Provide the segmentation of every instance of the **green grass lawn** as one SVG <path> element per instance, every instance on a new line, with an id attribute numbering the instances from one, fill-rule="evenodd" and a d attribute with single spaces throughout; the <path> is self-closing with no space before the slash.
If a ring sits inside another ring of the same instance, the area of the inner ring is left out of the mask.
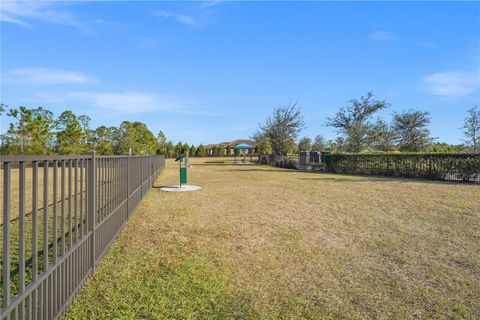
<path id="1" fill-rule="evenodd" d="M 11 168 L 10 206 L 10 255 L 10 295 L 15 296 L 19 290 L 19 274 L 20 270 L 19 261 L 19 224 L 19 172 L 18 168 Z M 25 232 L 25 276 L 26 286 L 32 282 L 33 270 L 33 236 L 32 175 L 32 168 L 25 168 L 25 222 L 24 226 Z M 68 231 L 69 203 L 71 204 L 72 228 L 72 244 L 77 241 L 77 231 L 81 226 L 86 233 L 86 226 L 80 218 L 80 183 L 77 183 L 77 198 L 74 197 L 75 185 L 74 176 L 72 172 L 72 200 L 68 202 L 68 167 L 65 171 L 66 175 L 64 207 L 64 228 L 65 250 L 70 249 L 70 235 Z M 39 167 L 38 172 L 37 221 L 37 268 L 39 274 L 45 271 L 44 256 L 44 237 L 43 230 L 44 224 L 43 173 L 43 167 Z M 49 168 L 49 176 L 47 204 L 48 225 L 47 244 L 48 260 L 50 264 L 54 264 L 54 252 L 53 248 L 54 236 L 53 220 L 55 215 L 53 211 L 53 169 Z M 58 188 L 56 197 L 57 239 L 57 256 L 61 255 L 62 250 L 61 203 L 61 194 L 60 190 L 61 180 L 61 170 L 59 167 L 57 182 Z M 3 219 L 0 223 L 0 237 L 2 244 L 0 248 L 0 260 L 3 260 Z M 3 290 L 3 277 L 0 281 L 0 303 L 4 301 Z M 3 193 L 3 169 L 0 181 L 0 193 Z M 82 193 L 82 208 L 85 208 L 85 193 Z M 0 197 L 0 207 L 3 207 L 3 197 Z M 3 263 L 0 263 L 0 272 L 3 272 Z M 76 221 L 79 228 L 74 227 Z M 83 209 L 82 218 L 85 214 Z"/>
<path id="2" fill-rule="evenodd" d="M 43 174 L 43 167 L 38 169 L 37 224 L 37 268 L 39 274 L 45 271 L 44 256 L 44 221 L 47 221 L 48 230 L 47 235 L 47 245 L 48 261 L 50 265 L 54 263 L 54 218 L 56 214 L 57 226 L 56 234 L 57 252 L 57 257 L 74 245 L 86 231 L 86 192 L 85 179 L 81 188 L 80 179 L 76 179 L 72 169 L 71 197 L 69 202 L 68 178 L 70 174 L 67 167 L 65 171 L 64 209 L 63 224 L 63 237 L 65 241 L 65 248 L 63 248 L 62 235 L 62 215 L 61 168 L 58 169 L 57 186 L 57 192 L 55 198 L 53 190 L 53 168 L 48 168 L 48 195 L 45 204 L 43 197 L 44 193 Z M 19 291 L 19 277 L 20 267 L 19 262 L 20 248 L 19 189 L 19 172 L 18 168 L 11 168 L 10 207 L 10 223 L 9 227 L 10 233 L 10 294 L 14 297 Z M 34 258 L 33 241 L 33 229 L 32 168 L 25 168 L 25 222 L 24 226 L 25 232 L 25 285 L 28 286 L 32 282 Z M 3 221 L 2 219 L 0 230 L 0 261 L 3 261 Z M 0 278 L 0 303 L 4 301 L 3 292 L 3 278 Z M 3 171 L 0 180 L 0 194 L 3 194 Z M 48 219 L 44 220 L 44 213 L 43 209 L 46 204 Z M 76 178 L 86 177 L 86 171 L 81 176 L 78 170 Z M 103 182 L 106 187 L 111 187 L 111 181 Z M 3 207 L 3 197 L 0 197 L 0 207 Z M 3 270 L 3 263 L 0 263 L 0 275 Z M 115 205 L 108 202 L 108 210 Z M 72 228 L 72 233 L 68 233 L 70 223 Z M 52 209 L 56 203 L 56 212 Z M 114 177 L 113 172 L 108 177 Z M 70 246 L 70 236 L 72 240 Z"/>
<path id="3" fill-rule="evenodd" d="M 237 166 L 205 163 L 205 159 L 197 159 L 189 173 L 190 183 L 201 184 L 203 189 L 190 193 L 167 193 L 154 188 L 143 201 L 66 315 L 67 319 L 374 319 L 474 319 L 480 316 L 480 187 L 476 185 L 410 180 L 305 173 L 260 166 Z M 167 167 L 157 181 L 156 186 L 178 183 L 177 164 L 167 160 Z"/>

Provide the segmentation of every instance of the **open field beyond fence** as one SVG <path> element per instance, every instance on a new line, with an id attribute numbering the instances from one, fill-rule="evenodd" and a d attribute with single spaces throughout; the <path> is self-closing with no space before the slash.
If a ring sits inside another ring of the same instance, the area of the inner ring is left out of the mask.
<path id="1" fill-rule="evenodd" d="M 166 193 L 154 188 L 143 201 L 70 309 L 66 319 L 374 319 L 478 319 L 480 315 L 480 191 L 479 185 L 392 178 L 380 178 L 308 173 L 262 166 L 232 165 L 225 163 L 205 163 L 206 159 L 194 159 L 188 182 L 202 185 L 202 189 L 193 193 Z M 177 164 L 169 160 L 166 169 L 157 179 L 156 186 L 177 183 L 178 173 Z"/>

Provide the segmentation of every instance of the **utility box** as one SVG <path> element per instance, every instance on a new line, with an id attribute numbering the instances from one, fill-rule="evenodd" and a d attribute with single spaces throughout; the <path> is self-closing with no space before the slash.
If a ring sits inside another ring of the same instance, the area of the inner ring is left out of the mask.
<path id="1" fill-rule="evenodd" d="M 308 165 L 309 163 L 309 153 L 305 151 L 301 151 L 299 155 L 299 164 L 302 165 Z"/>
<path id="2" fill-rule="evenodd" d="M 310 163 L 318 163 L 316 164 L 320 163 L 320 153 L 317 151 L 311 151 L 310 154 Z"/>

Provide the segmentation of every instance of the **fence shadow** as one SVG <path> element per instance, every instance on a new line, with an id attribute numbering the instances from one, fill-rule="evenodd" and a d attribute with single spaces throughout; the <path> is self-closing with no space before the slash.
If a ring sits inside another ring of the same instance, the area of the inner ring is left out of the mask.
<path id="1" fill-rule="evenodd" d="M 201 166 L 233 166 L 236 164 L 230 163 L 217 163 L 211 162 L 213 163 L 192 163 L 192 167 Z"/>
<path id="2" fill-rule="evenodd" d="M 319 175 L 338 175 L 339 178 L 331 177 L 320 177 L 298 178 L 300 180 L 334 181 L 337 182 L 383 182 L 406 183 L 436 184 L 447 185 L 460 185 L 467 186 L 478 187 L 478 184 L 472 182 L 452 181 L 435 180 L 431 180 L 420 178 L 410 177 L 380 176 L 357 175 L 351 174 L 334 173 L 316 172 L 307 172 L 310 173 L 315 173 Z M 345 178 L 341 178 L 342 177 L 354 177 L 357 179 Z"/>
<path id="3" fill-rule="evenodd" d="M 266 172 L 279 173 L 283 172 L 298 173 L 303 173 L 303 171 L 299 171 L 294 169 L 272 168 L 273 169 L 254 168 L 248 168 L 244 170 L 239 170 L 233 169 L 221 170 L 223 171 L 236 172 L 240 171 L 245 172 Z M 244 166 L 234 166 L 237 168 L 241 168 Z"/>
<path id="4" fill-rule="evenodd" d="M 345 178 L 321 177 L 317 177 L 313 178 L 296 178 L 299 180 L 303 180 L 320 181 L 324 181 L 343 182 L 361 182 L 370 181 L 373 179 L 365 179 L 362 177 L 358 177 L 357 179 Z"/>
<path id="5" fill-rule="evenodd" d="M 408 183 L 439 184 L 452 185 L 458 185 L 460 184 L 478 187 L 478 184 L 474 183 L 467 183 L 460 181 L 453 181 L 431 180 L 419 178 L 415 178 L 388 176 L 379 176 L 361 175 L 338 173 L 334 173 L 315 171 L 300 170 L 271 167 L 273 169 L 261 168 L 255 167 L 257 168 L 250 168 L 242 170 L 232 169 L 226 169 L 221 171 L 236 172 L 240 171 L 243 172 L 259 172 L 282 173 L 294 173 L 303 174 L 308 173 L 317 175 L 314 177 L 298 177 L 299 180 L 316 180 L 320 182 L 322 181 L 349 182 L 385 182 Z M 339 176 L 337 178 L 332 176 Z M 348 177 L 350 178 L 343 178 Z"/>

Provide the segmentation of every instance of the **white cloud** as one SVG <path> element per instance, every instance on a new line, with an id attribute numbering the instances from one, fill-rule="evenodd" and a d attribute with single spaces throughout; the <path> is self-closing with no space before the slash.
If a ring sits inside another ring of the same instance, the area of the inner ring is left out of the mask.
<path id="1" fill-rule="evenodd" d="M 94 79 L 89 77 L 81 72 L 61 69 L 43 68 L 17 68 L 9 71 L 5 76 L 5 80 L 16 83 L 33 84 L 45 84 L 47 85 L 75 83 L 80 84 L 93 83 L 98 82 Z"/>
<path id="2" fill-rule="evenodd" d="M 429 92 L 436 95 L 451 96 L 463 96 L 475 92 L 480 91 L 480 72 L 471 72 L 450 71 L 446 72 L 442 72 L 431 74 L 423 78 Z"/>
<path id="3" fill-rule="evenodd" d="M 130 114 L 152 112 L 152 111 L 173 109 L 177 107 L 179 103 L 176 99 L 157 95 L 158 94 L 130 91 L 123 92 L 73 92 L 69 94 L 69 97 L 78 100 L 83 100 L 95 107 L 105 109 L 116 111 L 122 113 Z"/>
<path id="4" fill-rule="evenodd" d="M 155 16 L 168 19 L 173 19 L 185 25 L 191 26 L 196 27 L 194 26 L 199 26 L 197 20 L 192 17 L 188 15 L 178 14 L 166 11 L 157 11 L 153 13 L 154 15 Z"/>
<path id="5" fill-rule="evenodd" d="M 386 42 L 393 41 L 397 39 L 392 33 L 385 31 L 374 31 L 370 36 L 371 39 L 377 41 Z"/>
<path id="6" fill-rule="evenodd" d="M 187 116 L 219 117 L 225 115 L 216 111 L 201 109 L 197 107 L 198 103 L 194 100 L 184 99 L 178 97 L 148 92 L 134 91 L 121 91 L 117 92 L 101 91 L 84 91 L 62 92 L 44 92 L 30 93 L 24 96 L 21 100 L 26 103 L 42 104 L 47 105 L 56 104 L 70 107 L 73 111 L 77 108 L 86 109 L 95 109 L 99 115 L 107 115 L 111 116 L 124 114 L 128 115 L 146 113 L 151 113 L 161 111 L 165 113 Z"/>
<path id="7" fill-rule="evenodd" d="M 101 19 L 97 19 L 99 18 L 88 21 L 89 23 L 96 24 L 101 24 L 105 25 L 108 24 L 112 24 L 113 22 L 107 20 Z"/>
<path id="8" fill-rule="evenodd" d="M 2 5 L 0 7 L 0 21 L 16 24 L 25 27 L 32 27 L 31 23 L 27 22 L 29 20 L 37 20 L 57 24 L 67 25 L 79 28 L 84 28 L 75 18 L 72 14 L 67 11 L 58 9 L 59 4 L 52 1 L 8 1 L 2 1 Z M 63 2 L 62 5 L 66 5 Z"/>

